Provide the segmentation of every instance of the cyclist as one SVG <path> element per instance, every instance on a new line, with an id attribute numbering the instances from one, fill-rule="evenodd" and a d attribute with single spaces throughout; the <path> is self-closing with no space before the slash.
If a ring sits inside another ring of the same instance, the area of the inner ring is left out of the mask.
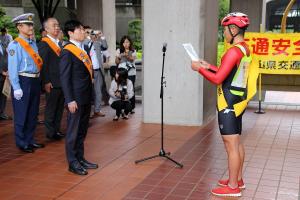
<path id="1" fill-rule="evenodd" d="M 198 72 L 211 82 L 217 85 L 217 97 L 218 119 L 219 127 L 228 157 L 229 178 L 226 180 L 219 180 L 218 184 L 221 186 L 212 190 L 212 194 L 219 196 L 241 196 L 241 189 L 246 188 L 242 178 L 242 172 L 245 154 L 244 147 L 241 141 L 240 137 L 242 129 L 242 116 L 246 106 L 242 106 L 239 104 L 247 99 L 248 87 L 249 68 L 251 61 L 250 51 L 244 39 L 244 34 L 249 24 L 249 19 L 247 15 L 239 12 L 234 12 L 225 16 L 221 23 L 224 28 L 224 36 L 226 41 L 233 45 L 233 46 L 226 51 L 222 58 L 220 67 L 216 67 L 203 60 L 197 61 L 193 61 L 191 66 L 193 70 Z"/>

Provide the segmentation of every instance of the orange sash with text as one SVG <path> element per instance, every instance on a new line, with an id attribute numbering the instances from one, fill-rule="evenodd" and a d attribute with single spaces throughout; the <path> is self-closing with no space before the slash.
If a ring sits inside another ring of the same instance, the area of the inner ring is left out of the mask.
<path id="1" fill-rule="evenodd" d="M 14 40 L 16 41 L 24 48 L 26 52 L 30 55 L 37 66 L 39 71 L 41 71 L 43 63 L 43 60 L 42 59 L 37 52 L 35 52 L 33 48 L 30 46 L 28 42 L 23 39 L 19 37 L 18 37 Z"/>
<path id="2" fill-rule="evenodd" d="M 57 56 L 60 56 L 61 50 L 62 49 L 58 47 L 51 39 L 47 37 L 43 37 L 42 40 L 43 41 L 47 43 L 51 49 L 55 52 Z"/>
<path id="3" fill-rule="evenodd" d="M 71 44 L 68 44 L 63 48 L 69 51 L 74 55 L 80 60 L 84 63 L 85 66 L 88 70 L 90 74 L 90 76 L 91 80 L 93 76 L 92 77 L 93 70 L 92 72 L 93 67 L 92 69 L 92 64 L 91 60 L 86 52 L 79 48 L 75 45 Z"/>

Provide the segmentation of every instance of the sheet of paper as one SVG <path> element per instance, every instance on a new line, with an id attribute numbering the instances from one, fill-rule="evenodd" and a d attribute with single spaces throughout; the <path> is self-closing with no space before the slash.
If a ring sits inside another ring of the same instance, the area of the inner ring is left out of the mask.
<path id="1" fill-rule="evenodd" d="M 2 92 L 8 99 L 10 97 L 11 91 L 11 86 L 10 82 L 8 78 L 6 78 L 4 84 L 2 91 Z"/>
<path id="2" fill-rule="evenodd" d="M 193 62 L 194 61 L 198 61 L 200 60 L 198 55 L 195 51 L 192 45 L 193 44 L 187 43 L 183 43 L 185 44 L 182 44 L 187 53 Z"/>

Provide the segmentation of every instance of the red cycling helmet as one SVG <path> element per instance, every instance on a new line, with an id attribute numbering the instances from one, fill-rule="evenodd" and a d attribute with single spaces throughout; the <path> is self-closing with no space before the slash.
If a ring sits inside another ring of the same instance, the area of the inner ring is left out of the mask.
<path id="1" fill-rule="evenodd" d="M 248 16 L 246 14 L 239 12 L 234 12 L 226 15 L 223 19 L 221 23 L 222 26 L 235 25 L 239 27 L 240 28 L 246 28 L 250 24 Z"/>

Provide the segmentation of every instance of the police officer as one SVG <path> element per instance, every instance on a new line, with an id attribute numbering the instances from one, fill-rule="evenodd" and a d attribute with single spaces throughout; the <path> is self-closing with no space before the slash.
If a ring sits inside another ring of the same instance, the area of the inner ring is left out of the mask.
<path id="1" fill-rule="evenodd" d="M 33 24 L 34 26 L 33 20 L 34 14 L 28 13 L 16 17 L 11 21 L 16 24 L 16 28 L 18 29 L 19 35 L 16 39 L 9 44 L 8 49 L 8 67 L 9 77 L 12 87 L 12 99 L 14 114 L 14 124 L 16 145 L 23 151 L 29 153 L 33 153 L 35 148 L 43 148 L 44 144 L 38 144 L 34 139 L 34 132 L 36 128 L 40 97 L 40 71 L 43 63 L 41 57 L 39 56 L 37 47 L 35 42 L 29 38 L 34 34 Z"/>

